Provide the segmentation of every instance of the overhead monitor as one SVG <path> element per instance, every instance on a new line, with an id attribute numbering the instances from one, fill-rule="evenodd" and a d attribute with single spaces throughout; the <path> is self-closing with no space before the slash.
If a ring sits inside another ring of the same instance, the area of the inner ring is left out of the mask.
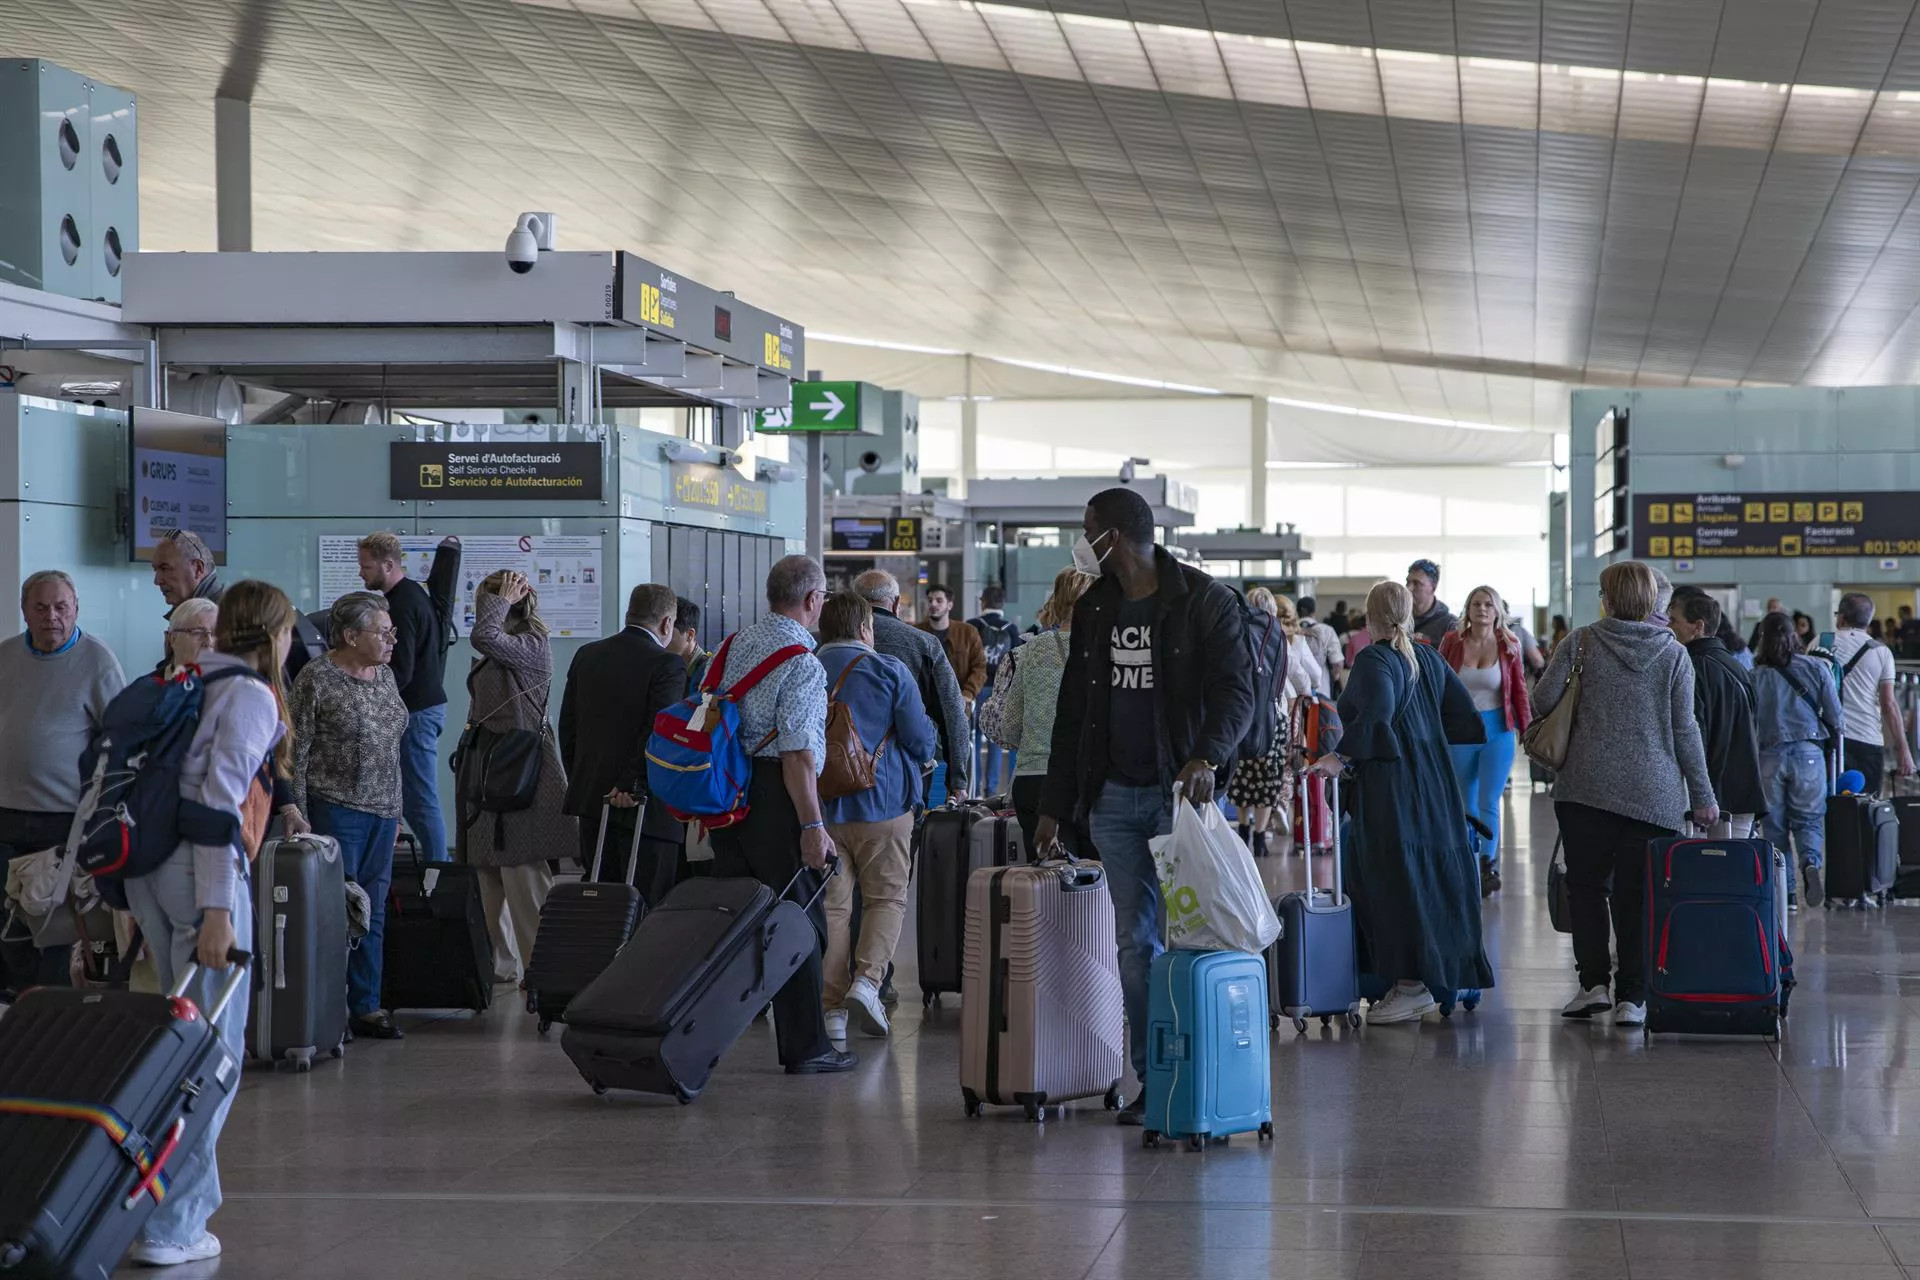
<path id="1" fill-rule="evenodd" d="M 206 540 L 218 565 L 227 563 L 227 426 L 222 420 L 138 406 L 130 410 L 132 559 L 149 562 L 159 541 L 176 529 L 188 529 Z"/>

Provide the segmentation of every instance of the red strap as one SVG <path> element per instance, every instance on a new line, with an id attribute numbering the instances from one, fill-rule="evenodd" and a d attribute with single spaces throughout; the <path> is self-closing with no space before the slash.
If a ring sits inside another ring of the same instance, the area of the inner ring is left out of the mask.
<path id="1" fill-rule="evenodd" d="M 723 640 L 718 649 L 712 656 L 700 686 L 700 692 L 709 693 L 716 691 L 723 675 L 733 636 L 729 635 Z"/>
<path id="2" fill-rule="evenodd" d="M 793 658 L 807 654 L 811 650 L 801 645 L 789 645 L 776 650 L 727 690 L 725 695 L 728 700 L 737 702 L 774 670 Z"/>

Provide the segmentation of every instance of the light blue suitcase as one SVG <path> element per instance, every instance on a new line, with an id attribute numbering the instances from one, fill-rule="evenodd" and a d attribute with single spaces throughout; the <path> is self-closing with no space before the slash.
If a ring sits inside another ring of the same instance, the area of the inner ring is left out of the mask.
<path id="1" fill-rule="evenodd" d="M 1224 1141 L 1233 1133 L 1256 1132 L 1264 1139 L 1272 1138 L 1268 1016 L 1268 981 L 1262 957 L 1239 952 L 1175 950 L 1162 953 L 1153 961 L 1150 978 L 1144 1146 L 1157 1146 L 1162 1138 L 1185 1139 L 1190 1149 L 1198 1150 L 1210 1139 Z"/>

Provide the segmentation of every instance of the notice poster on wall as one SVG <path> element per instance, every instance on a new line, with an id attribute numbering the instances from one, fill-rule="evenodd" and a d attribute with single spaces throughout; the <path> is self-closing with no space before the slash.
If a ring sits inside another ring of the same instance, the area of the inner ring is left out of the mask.
<path id="1" fill-rule="evenodd" d="M 462 638 L 470 634 L 474 621 L 474 593 L 479 584 L 496 571 L 511 570 L 524 574 L 538 597 L 539 613 L 556 638 L 592 639 L 602 636 L 603 537 L 599 536 L 477 535 L 461 537 L 462 561 L 456 592 L 454 624 Z M 319 597 L 329 605 L 343 594 L 365 589 L 358 573 L 358 538 L 351 535 L 323 535 L 319 540 Z M 440 537 L 434 535 L 400 536 L 406 575 L 425 584 Z"/>
<path id="2" fill-rule="evenodd" d="M 227 483 L 226 478 L 226 423 L 216 419 L 141 407 L 131 410 L 132 474 L 130 497 L 133 529 L 132 559 L 150 562 L 157 542 L 176 530 L 189 530 L 206 540 L 218 565 L 226 564 Z"/>

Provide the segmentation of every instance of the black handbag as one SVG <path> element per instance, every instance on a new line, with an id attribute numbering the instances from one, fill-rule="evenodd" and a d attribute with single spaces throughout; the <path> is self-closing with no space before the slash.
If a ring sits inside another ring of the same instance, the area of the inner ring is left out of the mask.
<path id="1" fill-rule="evenodd" d="M 481 813 L 503 814 L 532 808 L 536 800 L 544 756 L 544 707 L 541 714 L 542 730 L 516 728 L 502 732 L 486 729 L 484 722 L 504 708 L 504 702 L 485 715 L 469 719 L 453 758 L 457 794 L 463 814 L 462 831 Z M 490 659 L 482 659 L 467 677 L 471 700 L 472 678 Z M 501 847 L 504 826 L 496 820 L 495 847 Z M 526 695 L 524 688 L 510 697 L 509 702 Z"/>
<path id="2" fill-rule="evenodd" d="M 1562 855 L 1563 847 L 1561 838 L 1556 836 L 1548 877 L 1548 906 L 1551 926 L 1557 933 L 1572 934 L 1570 901 L 1566 869 Z"/>

